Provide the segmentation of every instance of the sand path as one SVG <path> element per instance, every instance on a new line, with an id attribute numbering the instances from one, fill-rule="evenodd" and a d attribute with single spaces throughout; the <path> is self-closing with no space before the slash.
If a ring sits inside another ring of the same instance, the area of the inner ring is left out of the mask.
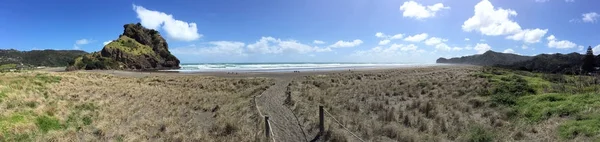
<path id="1" fill-rule="evenodd" d="M 290 77 L 281 77 L 276 79 L 276 83 L 261 94 L 261 96 L 257 98 L 257 104 L 260 110 L 264 115 L 269 116 L 274 137 L 275 141 L 287 141 L 294 142 L 307 141 L 302 129 L 298 124 L 298 121 L 291 110 L 284 105 L 285 96 L 285 92 L 287 88 L 287 85 L 291 82 L 292 78 Z"/>

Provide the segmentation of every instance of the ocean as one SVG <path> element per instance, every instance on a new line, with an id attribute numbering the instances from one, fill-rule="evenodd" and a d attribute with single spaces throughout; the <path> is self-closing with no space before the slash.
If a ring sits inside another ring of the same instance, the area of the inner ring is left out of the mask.
<path id="1" fill-rule="evenodd" d="M 403 67 L 426 66 L 436 65 L 432 63 L 427 64 L 421 63 L 185 63 L 180 65 L 182 68 L 175 70 L 170 70 L 168 71 L 191 72 L 276 72 L 299 71 L 318 71 L 341 70 L 355 69 L 376 68 L 392 68 Z"/>

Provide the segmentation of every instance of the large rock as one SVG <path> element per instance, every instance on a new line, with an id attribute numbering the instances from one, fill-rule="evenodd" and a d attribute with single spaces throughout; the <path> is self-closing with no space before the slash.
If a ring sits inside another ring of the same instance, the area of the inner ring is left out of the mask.
<path id="1" fill-rule="evenodd" d="M 86 70 L 97 69 L 109 69 L 132 70 L 153 70 L 176 69 L 180 68 L 178 59 L 169 52 L 167 43 L 158 31 L 144 28 L 140 23 L 124 25 L 124 33 L 117 39 L 104 46 L 104 48 L 99 52 L 88 54 L 76 58 L 74 63 L 69 66 L 66 70 L 88 69 Z"/>

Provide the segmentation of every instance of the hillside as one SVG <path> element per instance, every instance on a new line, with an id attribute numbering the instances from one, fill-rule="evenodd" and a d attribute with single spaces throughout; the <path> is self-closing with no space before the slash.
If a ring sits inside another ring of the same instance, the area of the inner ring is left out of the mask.
<path id="1" fill-rule="evenodd" d="M 532 56 L 525 56 L 489 51 L 485 53 L 480 55 L 465 56 L 458 58 L 444 59 L 446 58 L 440 58 L 435 62 L 439 63 L 462 64 L 478 65 L 487 66 L 493 66 L 521 70 L 537 72 L 553 73 L 574 74 L 581 74 L 582 72 L 580 68 L 582 67 L 584 55 L 575 52 L 567 54 L 562 54 L 558 53 L 554 54 L 542 54 L 531 57 Z M 596 56 L 597 63 L 600 62 L 600 56 Z"/>
<path id="2" fill-rule="evenodd" d="M 482 65 L 482 66 L 503 65 L 509 65 L 518 62 L 520 62 L 532 59 L 533 58 L 529 56 L 515 55 L 517 54 L 503 53 L 496 52 L 489 50 L 491 51 L 488 51 L 483 54 L 478 55 L 466 56 L 455 58 L 445 59 L 447 58 L 440 58 L 435 61 L 438 63 L 442 63 L 461 64 Z"/>
<path id="3" fill-rule="evenodd" d="M 35 66 L 49 66 L 51 67 L 66 66 L 76 57 L 87 53 L 85 51 L 77 50 L 40 50 L 24 51 L 20 51 L 13 49 L 0 49 L 0 65 L 5 64 L 21 64 Z"/>
<path id="4" fill-rule="evenodd" d="M 533 59 L 527 61 L 519 62 L 503 67 L 509 68 L 529 71 L 542 72 L 555 73 L 576 74 L 580 74 L 580 68 L 584 62 L 582 62 L 584 55 L 577 53 L 563 54 L 557 53 L 555 54 L 541 54 L 533 57 Z"/>
<path id="5" fill-rule="evenodd" d="M 135 70 L 151 70 L 174 69 L 178 69 L 180 61 L 173 55 L 169 52 L 167 43 L 164 38 L 160 35 L 158 31 L 144 28 L 140 23 L 135 24 L 128 24 L 124 25 L 124 32 L 115 40 L 104 46 L 101 51 L 88 54 L 78 57 L 70 64 L 67 70 L 74 70 L 83 69 L 87 70 L 100 69 Z"/>

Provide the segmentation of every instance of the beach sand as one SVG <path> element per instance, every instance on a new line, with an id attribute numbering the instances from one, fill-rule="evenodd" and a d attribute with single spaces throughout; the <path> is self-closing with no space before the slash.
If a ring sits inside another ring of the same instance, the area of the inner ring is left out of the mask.
<path id="1" fill-rule="evenodd" d="M 147 72 L 112 71 L 103 70 L 66 72 L 40 71 L 4 74 L 3 79 L 8 78 L 19 79 L 14 76 L 34 76 L 41 74 L 60 77 L 60 82 L 44 85 L 47 90 L 37 91 L 28 91 L 25 86 L 13 91 L 4 99 L 12 102 L 13 106 L 9 108 L 7 103 L 0 104 L 0 109 L 6 109 L 3 116 L 31 110 L 33 114 L 30 122 L 25 120 L 22 125 L 8 127 L 9 131 L 16 134 L 30 134 L 33 140 L 82 141 L 233 141 L 265 141 L 263 119 L 258 112 L 257 108 L 268 115 L 272 115 L 273 125 L 277 141 L 312 139 L 317 136 L 318 106 L 323 105 L 333 116 L 326 117 L 326 135 L 320 138 L 330 141 L 359 141 L 353 135 L 367 141 L 402 141 L 407 140 L 460 141 L 465 139 L 467 131 L 474 126 L 499 129 L 499 135 L 511 136 L 514 128 L 504 126 L 507 122 L 502 110 L 483 106 L 488 105 L 476 94 L 490 86 L 485 80 L 471 76 L 481 67 L 457 65 L 445 65 L 443 66 L 416 67 L 304 72 L 241 72 L 231 74 L 226 72 L 197 73 Z M 44 134 L 33 129 L 35 117 L 47 115 L 69 125 Z M 552 131 L 538 130 L 537 135 L 552 133 Z M 24 107 L 33 100 L 38 105 L 31 107 Z M 349 131 L 337 124 L 333 118 L 341 122 Z M 29 94 L 25 96 L 17 95 L 23 93 Z"/>

